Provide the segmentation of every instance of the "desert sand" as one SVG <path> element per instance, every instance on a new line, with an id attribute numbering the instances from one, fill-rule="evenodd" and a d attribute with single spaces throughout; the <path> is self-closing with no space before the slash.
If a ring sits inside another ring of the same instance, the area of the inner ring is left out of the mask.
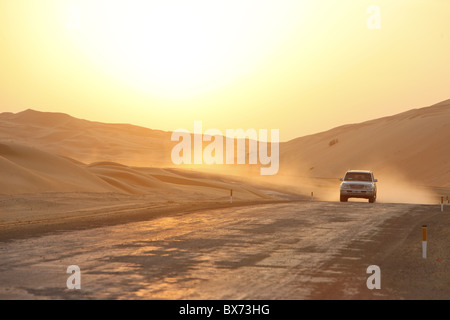
<path id="1" fill-rule="evenodd" d="M 259 166 L 243 165 L 226 166 L 178 167 L 171 162 L 170 151 L 175 143 L 169 140 L 171 133 L 124 124 L 108 124 L 77 119 L 65 114 L 27 110 L 16 114 L 0 113 L 0 219 L 1 241 L 32 237 L 57 231 L 125 223 L 167 216 L 180 212 L 185 213 L 224 208 L 308 200 L 312 191 L 316 200 L 338 201 L 339 178 L 348 169 L 372 169 L 379 180 L 379 202 L 394 203 L 437 204 L 441 196 L 450 195 L 450 149 L 446 146 L 450 140 L 450 99 L 436 105 L 362 123 L 346 125 L 324 132 L 280 143 L 280 171 L 278 175 L 265 177 L 259 175 Z M 440 229 L 438 237 L 442 239 L 448 237 L 448 227 Z M 385 263 L 395 270 L 393 259 Z M 230 203 L 230 190 L 233 190 L 233 203 Z"/>
<path id="2" fill-rule="evenodd" d="M 77 161 L 25 146 L 4 143 L 0 145 L 2 173 L 3 178 L 0 182 L 0 226 L 23 224 L 62 218 L 101 214 L 123 211 L 139 208 L 174 207 L 193 205 L 230 203 L 231 189 L 234 203 L 280 200 L 288 195 L 265 189 L 246 183 L 226 179 L 226 177 L 174 168 L 130 167 L 121 164 L 109 162 L 98 162 L 87 165 Z"/>
<path id="3" fill-rule="evenodd" d="M 166 167 L 170 162 L 170 133 L 126 124 L 111 124 L 95 122 L 75 118 L 63 113 L 40 112 L 29 109 L 16 114 L 10 113 L 0 113 L 0 136 L 2 142 L 16 143 L 37 148 L 55 154 L 75 159 L 84 163 L 90 163 L 98 161 L 111 161 L 128 165 Z"/>
<path id="4" fill-rule="evenodd" d="M 449 169 L 450 150 L 447 146 L 450 139 L 450 99 L 432 106 L 408 111 L 403 113 L 356 124 L 349 124 L 323 132 L 280 143 L 280 169 L 278 174 L 263 179 L 259 174 L 259 165 L 236 165 L 190 166 L 195 171 L 226 174 L 247 183 L 251 180 L 277 185 L 295 192 L 307 195 L 312 191 L 323 200 L 337 200 L 335 190 L 339 183 L 339 178 L 349 169 L 373 169 L 380 186 L 379 200 L 393 202 L 435 203 L 441 193 L 445 196 L 450 185 L 450 173 Z M 21 156 L 14 156 L 3 147 L 1 163 L 4 172 L 15 171 L 16 180 L 23 176 L 22 182 L 31 181 L 30 185 L 9 183 L 7 189 L 1 188 L 0 193 L 34 192 L 47 189 L 54 190 L 56 185 L 61 184 L 61 191 L 79 189 L 74 186 L 84 186 L 86 191 L 115 192 L 138 193 L 146 189 L 151 189 L 162 182 L 156 176 L 170 176 L 169 172 L 157 171 L 163 168 L 181 168 L 172 163 L 170 153 L 177 142 L 170 141 L 171 133 L 125 124 L 108 124 L 78 119 L 65 114 L 27 110 L 16 114 L 10 113 L 0 113 L 0 143 L 16 150 Z M 61 169 L 60 173 L 54 172 L 44 177 L 46 169 L 36 172 L 37 163 L 47 161 L 44 152 L 66 159 L 48 159 L 49 164 L 56 160 L 53 170 Z M 35 149 L 36 161 L 31 160 L 34 156 L 25 146 Z M 60 178 L 63 171 L 67 178 Z M 66 168 L 71 161 L 72 169 Z M 135 169 L 145 167 L 154 169 Z"/>
<path id="5" fill-rule="evenodd" d="M 319 183 L 324 186 L 331 186 L 335 188 L 340 184 L 335 179 L 343 176 L 348 169 L 368 169 L 373 170 L 375 177 L 379 179 L 378 185 L 380 190 L 379 201 L 396 202 L 436 203 L 436 192 L 439 196 L 440 188 L 450 188 L 450 150 L 448 146 L 450 139 L 450 99 L 432 106 L 408 111 L 403 113 L 361 123 L 345 125 L 320 133 L 291 140 L 280 146 L 280 177 L 299 176 Z M 449 190 L 442 190 L 444 196 Z M 427 188 L 435 192 L 426 192 Z"/>
<path id="6" fill-rule="evenodd" d="M 357 124 L 349 124 L 320 133 L 280 143 L 280 173 L 274 176 L 259 176 L 259 165 L 224 165 L 180 167 L 171 163 L 170 150 L 177 143 L 170 140 L 171 133 L 125 124 L 108 124 L 78 119 L 66 114 L 27 110 L 16 114 L 0 113 L 0 171 L 2 175 L 0 182 L 1 207 L 0 224 L 14 224 L 87 214 L 155 206 L 176 206 L 229 203 L 232 188 L 234 204 L 309 198 L 312 191 L 316 200 L 338 201 L 339 178 L 349 168 L 372 169 L 378 179 L 378 201 L 403 203 L 436 204 L 450 193 L 450 149 L 444 146 L 450 141 L 450 99 L 435 105 Z"/>

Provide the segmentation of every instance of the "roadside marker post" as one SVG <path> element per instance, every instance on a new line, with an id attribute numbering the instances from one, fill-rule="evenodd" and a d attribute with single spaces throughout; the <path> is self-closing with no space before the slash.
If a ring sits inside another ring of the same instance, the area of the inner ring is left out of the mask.
<path id="1" fill-rule="evenodd" d="M 427 256 L 427 227 L 428 226 L 424 225 L 422 227 L 422 256 L 425 260 Z"/>
<path id="2" fill-rule="evenodd" d="M 311 201 L 315 200 L 314 199 L 314 194 L 315 193 L 311 192 Z"/>
<path id="3" fill-rule="evenodd" d="M 445 211 L 444 210 L 444 198 L 442 195 L 441 200 L 441 212 Z"/>
<path id="4" fill-rule="evenodd" d="M 230 203 L 232 203 L 233 191 L 234 190 L 230 189 Z"/>
<path id="5" fill-rule="evenodd" d="M 449 202 L 449 199 L 447 195 L 446 199 L 446 203 L 448 206 Z"/>

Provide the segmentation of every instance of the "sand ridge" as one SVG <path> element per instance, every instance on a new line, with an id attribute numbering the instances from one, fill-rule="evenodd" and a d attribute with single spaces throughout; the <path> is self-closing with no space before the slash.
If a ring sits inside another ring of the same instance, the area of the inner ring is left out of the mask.
<path id="1" fill-rule="evenodd" d="M 450 150 L 447 146 L 450 139 L 450 99 L 434 105 L 360 123 L 344 125 L 330 130 L 280 143 L 280 169 L 277 175 L 265 180 L 294 184 L 301 178 L 305 184 L 310 179 L 332 179 L 336 182 L 348 169 L 372 169 L 381 182 L 401 181 L 410 184 L 439 188 L 450 188 L 450 172 L 449 168 Z M 0 113 L 0 142 L 30 146 L 40 150 L 79 161 L 86 164 L 97 162 L 111 162 L 140 167 L 174 167 L 171 157 L 171 150 L 178 143 L 171 140 L 171 133 L 127 124 L 109 124 L 78 119 L 65 114 L 27 110 L 16 114 L 10 113 Z M 197 170 L 206 170 L 242 176 L 258 177 L 259 166 L 251 165 L 218 165 L 214 166 L 192 166 Z"/>

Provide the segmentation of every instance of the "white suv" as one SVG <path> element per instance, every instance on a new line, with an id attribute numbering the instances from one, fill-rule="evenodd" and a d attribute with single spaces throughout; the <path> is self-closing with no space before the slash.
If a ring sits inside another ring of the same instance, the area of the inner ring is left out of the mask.
<path id="1" fill-rule="evenodd" d="M 340 186 L 340 202 L 346 202 L 350 198 L 364 198 L 368 199 L 370 203 L 374 203 L 376 201 L 377 191 L 377 187 L 376 185 L 377 179 L 374 179 L 373 173 L 371 171 L 361 170 L 349 170 L 345 175 L 345 177 L 340 179 L 342 182 Z"/>

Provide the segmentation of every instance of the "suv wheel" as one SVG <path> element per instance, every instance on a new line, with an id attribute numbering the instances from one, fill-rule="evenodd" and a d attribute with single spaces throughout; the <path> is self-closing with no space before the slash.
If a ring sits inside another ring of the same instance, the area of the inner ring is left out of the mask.
<path id="1" fill-rule="evenodd" d="M 341 195 L 340 198 L 340 202 L 347 202 L 348 200 L 348 198 L 344 196 Z"/>
<path id="2" fill-rule="evenodd" d="M 376 199 L 376 197 L 370 197 L 369 199 L 369 203 L 375 203 Z"/>

